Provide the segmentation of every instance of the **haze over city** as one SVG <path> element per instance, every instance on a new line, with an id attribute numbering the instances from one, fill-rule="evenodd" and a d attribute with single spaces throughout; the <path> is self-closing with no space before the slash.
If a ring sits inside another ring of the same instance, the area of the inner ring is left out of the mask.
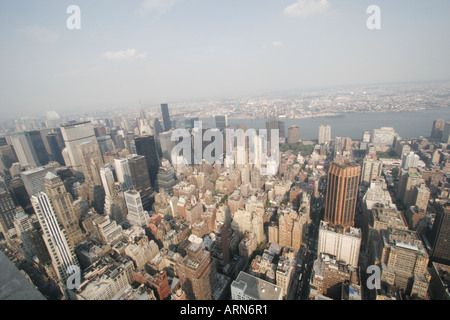
<path id="1" fill-rule="evenodd" d="M 0 3 L 0 73 L 0 300 L 144 300 L 144 314 L 162 314 L 166 317 L 251 315 L 277 317 L 291 307 L 296 315 L 323 315 L 323 309 L 302 304 L 312 300 L 407 301 L 450 300 L 450 40 L 449 1 L 249 0 L 241 1 L 181 0 L 17 1 L 5 0 Z M 95 308 L 104 318 L 106 309 L 115 313 L 122 310 L 127 318 L 136 307 Z M 345 304 L 343 313 L 331 308 L 331 313 L 362 317 Z M 34 318 L 42 310 L 22 307 L 20 314 L 29 310 Z M 373 308 L 384 315 L 385 308 Z"/>
<path id="2" fill-rule="evenodd" d="M 2 1 L 0 16 L 0 37 L 3 47 L 0 57 L 2 73 L 0 80 L 0 109 L 8 114 L 24 115 L 52 110 L 63 112 L 75 108 L 88 109 L 155 104 L 165 101 L 170 102 L 215 98 L 228 98 L 283 90 L 317 88 L 333 86 L 422 81 L 438 81 L 450 79 L 450 40 L 447 31 L 450 27 L 447 15 L 450 8 L 448 1 L 375 1 L 290 0 L 210 1 L 205 0 L 81 1 L 74 3 L 67 1 Z M 381 30 L 369 30 L 365 23 L 370 15 L 365 11 L 371 3 L 381 7 Z M 81 12 L 81 30 L 69 30 L 65 23 L 70 16 L 65 10 L 72 4 L 79 5 Z"/>

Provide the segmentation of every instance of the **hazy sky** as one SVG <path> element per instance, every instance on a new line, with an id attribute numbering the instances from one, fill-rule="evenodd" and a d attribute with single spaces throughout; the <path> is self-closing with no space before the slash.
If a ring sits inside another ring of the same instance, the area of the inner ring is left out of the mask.
<path id="1" fill-rule="evenodd" d="M 0 112 L 5 116 L 14 112 L 22 115 L 50 110 L 64 111 L 71 108 L 136 106 L 141 99 L 143 104 L 156 104 L 178 100 L 214 97 L 234 97 L 258 92 L 321 86 L 388 82 L 450 80 L 450 0 L 386 0 L 165 0 L 145 0 L 133 1 L 99 0 L 49 1 L 1 0 L 0 5 L 0 67 Z M 369 30 L 365 24 L 368 18 L 367 7 L 373 4 L 381 7 L 381 30 Z M 78 5 L 81 10 L 81 30 L 69 30 L 66 25 L 68 5 Z"/>

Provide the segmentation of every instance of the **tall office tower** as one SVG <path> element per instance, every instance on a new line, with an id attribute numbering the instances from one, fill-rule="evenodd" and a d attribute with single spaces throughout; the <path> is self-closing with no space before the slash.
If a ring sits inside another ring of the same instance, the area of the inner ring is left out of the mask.
<path id="1" fill-rule="evenodd" d="M 275 118 L 270 118 L 270 119 L 266 121 L 267 139 L 267 145 L 269 149 L 267 150 L 271 150 L 272 146 L 271 144 L 272 130 L 279 130 L 279 124 L 277 119 Z M 270 154 L 270 152 L 267 153 Z"/>
<path id="2" fill-rule="evenodd" d="M 283 121 L 278 120 L 279 137 L 285 139 L 283 138 L 287 138 L 286 137 L 285 122 Z"/>
<path id="3" fill-rule="evenodd" d="M 161 104 L 161 109 L 163 120 L 164 127 L 164 131 L 168 131 L 170 130 L 172 126 L 171 127 L 171 122 L 169 113 L 168 104 Z"/>
<path id="4" fill-rule="evenodd" d="M 7 240 L 8 238 L 8 231 L 14 228 L 14 217 L 16 213 L 16 207 L 13 200 L 6 187 L 1 181 L 0 183 L 0 231 Z"/>
<path id="5" fill-rule="evenodd" d="M 10 169 L 13 164 L 14 163 L 18 162 L 18 160 L 16 154 L 13 149 L 13 145 L 1 145 L 0 148 L 0 162 L 7 168 L 5 169 Z"/>
<path id="6" fill-rule="evenodd" d="M 150 219 L 148 212 L 144 210 L 140 195 L 136 190 L 129 190 L 125 192 L 124 191 L 124 195 L 128 211 L 127 219 L 131 225 L 142 227 L 148 224 Z"/>
<path id="7" fill-rule="evenodd" d="M 43 232 L 43 238 L 51 258 L 53 267 L 61 283 L 65 285 L 69 275 L 69 267 L 78 266 L 79 268 L 79 263 L 68 237 L 66 231 L 62 226 L 58 219 L 53 207 L 52 203 L 46 193 L 42 192 L 31 197 L 31 201 L 37 216 Z"/>
<path id="8" fill-rule="evenodd" d="M 27 132 L 19 132 L 11 135 L 11 142 L 13 146 L 18 159 L 22 167 L 30 166 L 31 167 L 37 167 L 41 165 L 35 150 L 29 133 Z"/>
<path id="9" fill-rule="evenodd" d="M 402 158 L 402 168 L 407 170 L 409 168 L 414 168 L 418 167 L 419 162 L 420 158 L 419 155 L 418 155 L 413 152 L 408 153 L 410 154 L 404 154 Z"/>
<path id="10" fill-rule="evenodd" d="M 217 275 L 213 266 L 213 261 L 210 256 L 210 252 L 202 249 L 201 244 L 196 243 L 192 243 L 186 250 L 187 255 L 175 265 L 175 270 L 181 282 L 182 288 L 185 292 L 189 300 L 212 300 L 212 292 L 215 285 Z"/>
<path id="11" fill-rule="evenodd" d="M 145 157 L 147 165 L 147 168 L 150 180 L 151 185 L 154 186 L 157 177 L 158 171 L 160 165 L 159 161 L 159 157 L 157 152 L 156 141 L 154 136 L 142 136 L 144 137 L 139 137 L 135 139 L 136 150 L 137 154 Z"/>
<path id="12" fill-rule="evenodd" d="M 19 246 L 20 246 L 20 250 L 25 258 L 30 261 L 32 261 L 32 257 L 36 255 L 33 242 L 31 239 L 30 235 L 34 229 L 33 217 L 37 219 L 36 215 L 31 216 L 25 213 L 20 207 L 14 217 L 14 226 L 17 233 L 17 239 L 20 239 Z"/>
<path id="13" fill-rule="evenodd" d="M 176 146 L 177 142 L 178 141 L 171 141 L 171 138 L 174 131 L 172 128 L 171 130 L 170 130 L 166 132 L 160 133 L 159 138 L 161 148 L 162 156 L 166 159 L 170 161 L 172 164 L 175 160 L 176 159 L 172 159 L 171 156 L 172 149 Z"/>
<path id="14" fill-rule="evenodd" d="M 96 138 L 100 151 L 101 155 L 103 156 L 104 153 L 109 152 L 115 149 L 115 146 L 113 141 L 110 135 L 106 135 Z"/>
<path id="15" fill-rule="evenodd" d="M 100 175 L 103 187 L 105 191 L 105 212 L 106 214 L 110 214 L 112 202 L 113 202 L 114 192 L 114 188 L 115 182 L 113 173 L 110 167 L 109 166 L 111 165 L 104 165 L 100 170 Z"/>
<path id="16" fill-rule="evenodd" d="M 365 159 L 364 159 L 362 168 L 361 173 L 361 184 L 370 185 L 371 182 L 382 175 L 382 162 L 379 160 L 375 160 L 371 158 L 367 158 Z"/>
<path id="17" fill-rule="evenodd" d="M 355 214 L 358 190 L 360 171 L 360 166 L 354 163 L 345 161 L 343 162 L 332 162 L 329 167 L 327 183 L 327 190 L 325 208 L 325 221 L 329 222 L 333 225 L 340 225 L 345 227 L 354 226 Z"/>
<path id="18" fill-rule="evenodd" d="M 36 153 L 37 158 L 38 160 L 41 165 L 46 165 L 49 161 L 49 156 L 43 140 L 40 131 L 30 131 L 29 134 L 31 142 Z"/>
<path id="19" fill-rule="evenodd" d="M 232 282 L 231 287 L 231 300 L 283 300 L 283 291 L 281 287 L 269 282 L 247 273 L 241 271 L 236 279 Z"/>
<path id="20" fill-rule="evenodd" d="M 56 174 L 56 168 L 50 165 L 46 165 L 44 166 L 38 167 L 30 170 L 24 171 L 20 173 L 21 178 L 28 194 L 29 197 L 40 192 L 45 192 L 44 179 L 48 172 Z"/>
<path id="21" fill-rule="evenodd" d="M 150 123 L 152 128 L 153 128 L 154 135 L 158 138 L 161 133 L 165 131 L 164 130 L 158 118 L 153 118 Z"/>
<path id="22" fill-rule="evenodd" d="M 371 135 L 369 130 L 364 130 L 362 137 L 362 142 L 365 143 L 370 143 Z"/>
<path id="23" fill-rule="evenodd" d="M 433 262 L 442 263 L 450 266 L 450 204 L 444 204 L 444 205 L 436 203 L 435 206 L 436 215 L 432 230 L 433 242 L 431 258 Z"/>
<path id="24" fill-rule="evenodd" d="M 135 153 L 135 149 L 133 152 L 135 135 L 133 132 L 126 132 L 124 136 L 124 141 L 126 149 L 128 150 L 130 154 L 134 154 Z"/>
<path id="25" fill-rule="evenodd" d="M 128 161 L 128 158 L 121 158 L 119 159 L 114 159 L 114 165 L 117 178 L 118 181 L 121 185 L 123 191 L 125 191 L 131 189 L 133 185 L 131 173 Z"/>
<path id="26" fill-rule="evenodd" d="M 87 141 L 83 142 L 77 145 L 77 150 L 83 167 L 84 177 L 86 182 L 96 185 L 101 185 L 100 173 L 100 169 L 103 165 L 103 160 L 102 155 L 100 149 L 96 140 Z"/>
<path id="27" fill-rule="evenodd" d="M 47 195 L 51 202 L 54 213 L 58 216 L 58 220 L 66 231 L 69 239 L 74 248 L 85 239 L 80 227 L 78 218 L 77 218 L 72 204 L 73 202 L 70 195 L 67 192 L 61 178 L 50 172 L 45 176 L 44 183 Z"/>
<path id="28" fill-rule="evenodd" d="M 431 134 L 431 138 L 440 140 L 442 138 L 444 129 L 445 127 L 445 123 L 446 123 L 444 119 L 438 119 L 433 121 L 433 125 Z"/>
<path id="29" fill-rule="evenodd" d="M 318 143 L 321 144 L 329 143 L 331 140 L 331 126 L 329 125 L 323 126 L 325 125 L 320 125 L 319 130 L 318 139 Z"/>
<path id="30" fill-rule="evenodd" d="M 65 166 L 65 164 L 64 160 L 62 156 L 62 152 L 59 146 L 56 133 L 49 133 L 46 137 L 47 142 L 51 151 L 51 160 L 58 162 L 60 165 Z"/>
<path id="31" fill-rule="evenodd" d="M 228 126 L 228 122 L 227 115 L 215 115 L 215 125 L 219 130 L 223 130 Z"/>
<path id="32" fill-rule="evenodd" d="M 66 160 L 66 166 L 71 166 L 75 172 L 77 176 L 82 176 L 84 173 L 82 160 L 77 148 L 78 145 L 84 142 L 95 140 L 95 134 L 92 123 L 88 121 L 89 122 L 84 122 L 62 125 L 61 130 L 68 157 L 68 164 Z"/>
<path id="33" fill-rule="evenodd" d="M 294 144 L 298 142 L 299 142 L 299 127 L 295 125 L 292 125 L 292 126 L 288 128 L 288 139 L 287 143 L 290 144 Z"/>
<path id="34" fill-rule="evenodd" d="M 153 189 L 149 179 L 146 158 L 140 155 L 133 154 L 128 157 L 128 163 L 131 175 L 132 183 L 134 189 L 140 193 L 144 209 L 150 211 L 152 207 L 153 202 L 151 198 L 153 193 Z"/>
<path id="35" fill-rule="evenodd" d="M 346 264 L 356 267 L 358 266 L 359 255 L 362 237 L 361 236 L 361 229 L 351 227 L 347 228 L 337 225 L 333 227 L 328 222 L 320 221 L 317 251 L 318 256 L 322 253 L 328 254 L 336 257 L 336 260 L 342 261 Z"/>

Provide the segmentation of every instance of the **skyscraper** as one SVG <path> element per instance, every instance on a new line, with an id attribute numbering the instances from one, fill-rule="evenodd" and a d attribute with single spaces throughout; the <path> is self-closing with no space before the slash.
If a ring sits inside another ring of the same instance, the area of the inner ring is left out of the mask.
<path id="1" fill-rule="evenodd" d="M 91 122 L 87 121 L 88 122 L 72 123 L 61 126 L 61 131 L 66 148 L 68 156 L 69 163 L 65 162 L 67 166 L 71 166 L 77 175 L 81 175 L 84 173 L 83 169 L 83 164 L 77 148 L 77 144 L 78 145 L 84 142 L 94 140 L 96 139 L 94 130 Z"/>
<path id="2" fill-rule="evenodd" d="M 84 175 L 85 181 L 95 185 L 101 185 L 100 173 L 100 169 L 103 165 L 103 160 L 101 152 L 97 142 L 94 138 L 93 140 L 83 142 L 77 145 L 77 149 L 83 168 Z"/>
<path id="3" fill-rule="evenodd" d="M 382 172 L 382 164 L 380 160 L 375 160 L 371 158 L 366 158 L 368 159 L 364 159 L 362 168 L 361 173 L 361 184 L 366 183 L 364 184 L 370 185 L 370 183 L 378 177 L 380 177 Z"/>
<path id="4" fill-rule="evenodd" d="M 47 142 L 51 151 L 51 158 L 52 160 L 57 162 L 64 167 L 65 163 L 57 140 L 57 134 L 55 133 L 50 133 L 46 136 Z"/>
<path id="5" fill-rule="evenodd" d="M 0 183 L 0 232 L 7 238 L 8 229 L 9 230 L 14 228 L 14 217 L 16 213 L 15 206 L 14 202 L 6 187 L 1 181 Z"/>
<path id="6" fill-rule="evenodd" d="M 218 128 L 220 130 L 224 130 L 227 126 L 228 124 L 227 115 L 215 115 L 215 122 L 216 128 Z"/>
<path id="7" fill-rule="evenodd" d="M 73 203 L 71 196 L 67 193 L 66 189 L 60 177 L 50 172 L 45 177 L 44 182 L 46 193 L 51 202 L 53 211 L 57 216 L 59 222 L 65 230 L 71 243 L 74 248 L 84 240 L 84 236 L 79 225 L 79 222 L 75 214 L 72 203 Z"/>
<path id="8" fill-rule="evenodd" d="M 37 216 L 43 232 L 43 238 L 51 258 L 53 267 L 61 283 L 65 285 L 69 275 L 68 272 L 70 267 L 79 266 L 79 263 L 72 246 L 68 238 L 66 231 L 62 226 L 58 219 L 51 202 L 46 193 L 42 192 L 31 197 L 31 201 Z"/>
<path id="9" fill-rule="evenodd" d="M 44 142 L 41 135 L 40 131 L 30 131 L 29 133 L 30 139 L 36 154 L 38 160 L 41 165 L 46 165 L 49 161 L 49 156 L 47 150 L 46 150 Z"/>
<path id="10" fill-rule="evenodd" d="M 450 264 L 450 204 L 446 204 L 444 205 L 436 203 L 435 205 L 436 215 L 432 230 L 433 240 L 434 238 L 433 244 L 431 258 L 434 262 L 442 263 L 448 265 Z"/>
<path id="11" fill-rule="evenodd" d="M 140 195 L 136 190 L 129 190 L 124 193 L 125 199 L 128 210 L 127 220 L 129 221 L 131 225 L 142 227 L 148 224 L 150 218 L 148 212 L 144 210 Z"/>
<path id="12" fill-rule="evenodd" d="M 147 165 L 147 168 L 150 180 L 152 186 L 154 186 L 156 181 L 159 167 L 160 166 L 158 152 L 157 153 L 156 141 L 154 136 L 143 136 L 135 139 L 136 150 L 137 154 L 145 157 Z"/>
<path id="13" fill-rule="evenodd" d="M 443 119 L 438 119 L 433 121 L 433 125 L 431 134 L 431 138 L 438 139 L 440 140 L 442 137 L 445 126 L 445 120 Z"/>
<path id="14" fill-rule="evenodd" d="M 360 171 L 360 166 L 354 163 L 345 161 L 343 162 L 332 162 L 329 167 L 327 183 L 327 190 L 325 208 L 325 221 L 329 222 L 333 225 L 340 225 L 345 227 L 354 225 L 356 205 L 358 190 Z"/>
<path id="15" fill-rule="evenodd" d="M 175 269 L 181 282 L 183 291 L 185 291 L 188 299 L 203 300 L 211 300 L 212 296 L 212 292 L 215 284 L 216 276 L 211 257 L 209 251 L 203 250 L 200 244 L 196 243 L 192 243 L 186 250 L 187 255 L 182 260 L 176 264 Z"/>
<path id="16" fill-rule="evenodd" d="M 322 144 L 329 143 L 331 139 L 331 126 L 329 125 L 323 126 L 325 125 L 320 125 L 319 129 L 318 142 L 320 144 Z"/>
<path id="17" fill-rule="evenodd" d="M 151 198 L 153 193 L 153 189 L 151 184 L 149 178 L 146 159 L 144 156 L 134 154 L 128 157 L 128 163 L 130 171 L 133 186 L 135 190 L 139 192 L 142 200 L 144 209 L 147 210 L 151 210 L 151 208 L 153 201 Z"/>
<path id="18" fill-rule="evenodd" d="M 126 191 L 127 190 L 131 189 L 133 185 L 131 173 L 128 161 L 128 158 L 123 158 L 119 159 L 114 159 L 114 165 L 117 178 L 118 182 L 121 184 L 122 190 Z"/>
<path id="19" fill-rule="evenodd" d="M 161 109 L 163 120 L 164 127 L 164 131 L 169 131 L 171 128 L 171 122 L 169 113 L 168 104 L 161 104 Z"/>
<path id="20" fill-rule="evenodd" d="M 18 132 L 20 133 L 15 133 L 11 135 L 11 141 L 18 159 L 22 167 L 30 166 L 32 168 L 40 166 L 41 164 L 38 158 L 35 150 L 32 143 L 30 135 L 28 132 Z"/>
<path id="21" fill-rule="evenodd" d="M 294 144 L 298 142 L 299 140 L 299 127 L 295 125 L 292 125 L 292 126 L 288 128 L 288 144 Z"/>

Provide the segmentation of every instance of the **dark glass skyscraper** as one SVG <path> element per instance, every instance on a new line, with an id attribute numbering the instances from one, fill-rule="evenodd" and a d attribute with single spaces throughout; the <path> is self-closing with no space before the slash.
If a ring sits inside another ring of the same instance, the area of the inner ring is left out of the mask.
<path id="1" fill-rule="evenodd" d="M 156 142 L 154 136 L 147 135 L 149 136 L 145 136 L 139 137 L 135 139 L 136 153 L 145 157 L 147 165 L 148 172 L 150 180 L 152 186 L 154 186 L 157 178 L 158 170 L 160 165 Z"/>
<path id="2" fill-rule="evenodd" d="M 435 207 L 436 215 L 432 230 L 433 240 L 433 247 L 431 257 L 432 261 L 445 264 L 450 264 L 450 204 L 441 204 L 437 203 L 433 206 Z"/>
<path id="3" fill-rule="evenodd" d="M 153 192 L 152 186 L 150 182 L 147 166 L 147 162 L 145 157 L 141 155 L 132 155 L 128 157 L 128 164 L 130 171 L 131 178 L 134 189 L 140 193 L 142 203 L 145 210 L 149 211 L 153 202 L 152 196 Z"/>
<path id="4" fill-rule="evenodd" d="M 161 110 L 163 119 L 164 129 L 165 131 L 169 131 L 171 128 L 171 122 L 169 113 L 168 104 L 161 104 Z"/>
<path id="5" fill-rule="evenodd" d="M 64 166 L 65 164 L 64 160 L 62 156 L 61 150 L 58 143 L 56 133 L 51 133 L 46 136 L 46 138 L 51 151 L 51 156 L 52 160 L 57 162 L 61 165 Z"/>

